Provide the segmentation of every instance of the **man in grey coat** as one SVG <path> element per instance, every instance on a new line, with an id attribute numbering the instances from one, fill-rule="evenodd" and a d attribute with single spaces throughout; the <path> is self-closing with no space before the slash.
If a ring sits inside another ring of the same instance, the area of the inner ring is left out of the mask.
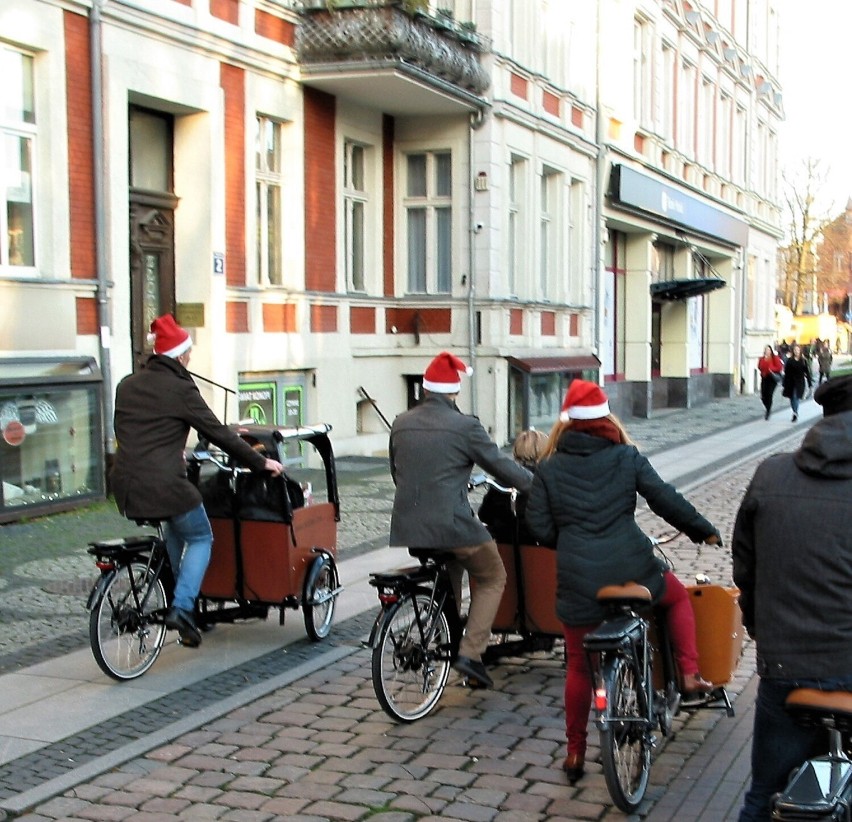
<path id="1" fill-rule="evenodd" d="M 829 380 L 818 388 L 813 399 L 823 406 L 824 417 L 809 430 L 797 452 L 770 456 L 758 468 L 746 492 L 737 515 L 732 540 L 734 582 L 739 588 L 745 628 L 756 641 L 759 682 L 752 747 L 752 780 L 739 818 L 740 822 L 769 821 L 771 796 L 784 788 L 790 771 L 820 750 L 820 729 L 800 727 L 783 709 L 787 695 L 796 687 L 852 691 L 852 531 L 849 524 L 852 507 L 852 375 Z"/>
<path id="2" fill-rule="evenodd" d="M 176 581 L 172 605 L 165 618 L 167 627 L 178 631 L 184 646 L 197 647 L 202 640 L 193 616 L 196 600 L 210 559 L 213 535 L 200 492 L 187 477 L 184 451 L 190 429 L 195 429 L 234 458 L 254 470 L 280 474 L 284 468 L 279 462 L 263 457 L 219 420 L 203 399 L 187 368 L 190 359 L 192 342 L 190 335 L 168 314 L 155 319 L 151 326 L 154 351 L 143 367 L 120 382 L 116 393 L 114 421 L 118 447 L 111 477 L 112 487 L 118 509 L 127 518 L 143 520 L 167 520 L 167 547 Z"/>
<path id="3" fill-rule="evenodd" d="M 506 581 L 506 573 L 495 542 L 472 510 L 468 497 L 468 480 L 475 464 L 493 475 L 501 484 L 514 487 L 523 494 L 529 491 L 533 475 L 500 451 L 477 418 L 460 412 L 455 402 L 461 387 L 460 373 L 472 373 L 460 359 L 443 351 L 427 367 L 423 378 L 424 398 L 420 403 L 394 420 L 390 436 L 389 452 L 391 473 L 396 487 L 391 522 L 390 545 L 454 552 L 459 566 L 451 569 L 455 590 L 460 591 L 462 574 L 465 569 L 476 584 L 472 594 L 467 623 L 454 667 L 481 687 L 491 687 L 493 683 L 480 658 L 487 645 Z"/>

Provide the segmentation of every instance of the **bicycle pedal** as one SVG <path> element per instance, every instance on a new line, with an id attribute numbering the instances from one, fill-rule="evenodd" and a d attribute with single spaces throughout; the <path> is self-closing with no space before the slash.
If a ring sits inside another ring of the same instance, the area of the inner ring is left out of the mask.
<path id="1" fill-rule="evenodd" d="M 650 747 L 655 749 L 658 744 L 658 737 L 653 734 L 648 737 L 648 743 Z"/>

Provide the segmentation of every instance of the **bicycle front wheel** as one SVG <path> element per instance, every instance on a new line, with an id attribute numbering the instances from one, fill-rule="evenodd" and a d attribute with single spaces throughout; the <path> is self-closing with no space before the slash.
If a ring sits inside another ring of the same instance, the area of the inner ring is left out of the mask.
<path id="1" fill-rule="evenodd" d="M 318 642 L 328 636 L 333 621 L 336 603 L 336 592 L 339 586 L 337 570 L 333 559 L 329 556 L 322 556 L 314 561 L 319 564 L 317 573 L 312 576 L 312 581 L 307 585 L 303 597 L 303 615 L 307 636 L 314 642 Z"/>
<path id="2" fill-rule="evenodd" d="M 124 681 L 139 677 L 151 667 L 158 657 L 164 642 L 166 631 L 163 618 L 167 603 L 163 583 L 144 563 L 130 563 L 116 569 L 90 613 L 90 643 L 95 660 L 104 673 L 117 680 Z"/>
<path id="3" fill-rule="evenodd" d="M 372 681 L 377 698 L 385 712 L 397 721 L 414 722 L 430 713 L 442 695 L 450 673 L 452 645 L 448 620 L 443 610 L 438 609 L 427 594 L 414 593 L 406 595 L 386 611 L 372 654 Z"/>
<path id="4" fill-rule="evenodd" d="M 648 732 L 648 724 L 643 707 L 642 684 L 635 668 L 622 656 L 611 655 L 604 662 L 603 677 L 607 698 L 607 721 L 601 725 L 600 736 L 601 757 L 605 779 L 609 793 L 617 807 L 626 813 L 632 813 L 637 810 L 644 796 L 648 784 L 651 760 L 651 742 Z"/>

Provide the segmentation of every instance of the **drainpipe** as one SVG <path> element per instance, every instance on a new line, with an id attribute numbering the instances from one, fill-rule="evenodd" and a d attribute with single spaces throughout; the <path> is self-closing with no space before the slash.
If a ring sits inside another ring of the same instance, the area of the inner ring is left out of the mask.
<path id="1" fill-rule="evenodd" d="M 598 0 L 596 10 L 596 61 L 595 65 L 596 149 L 594 224 L 593 238 L 594 246 L 593 258 L 594 300 L 594 344 L 597 355 L 601 359 L 602 351 L 602 323 L 603 311 L 602 264 L 602 227 L 606 173 L 607 153 L 605 141 L 605 131 L 600 87 L 602 66 L 601 45 L 601 2 Z M 603 385 L 603 372 L 598 378 Z M 605 365 L 602 361 L 602 373 L 605 369 Z"/>
<path id="2" fill-rule="evenodd" d="M 483 125 L 485 118 L 484 109 L 478 109 L 470 114 L 469 121 L 469 151 L 468 212 L 469 242 L 468 287 L 468 326 L 469 330 L 468 349 L 469 364 L 473 369 L 476 352 L 475 270 L 475 239 L 481 228 L 475 221 L 473 170 L 474 161 L 473 142 L 474 132 Z M 477 415 L 477 380 L 471 380 L 471 411 L 472 415 Z"/>
<path id="3" fill-rule="evenodd" d="M 102 83 L 102 31 L 101 12 L 105 0 L 94 0 L 90 15 L 90 48 L 92 95 L 92 124 L 94 211 L 96 250 L 96 272 L 99 336 L 99 351 L 100 365 L 103 378 L 102 409 L 104 424 L 104 441 L 107 475 L 115 452 L 115 437 L 113 423 L 113 406 L 111 368 L 110 283 L 108 278 L 106 253 L 105 178 L 104 166 L 105 148 L 103 114 L 104 101 Z"/>

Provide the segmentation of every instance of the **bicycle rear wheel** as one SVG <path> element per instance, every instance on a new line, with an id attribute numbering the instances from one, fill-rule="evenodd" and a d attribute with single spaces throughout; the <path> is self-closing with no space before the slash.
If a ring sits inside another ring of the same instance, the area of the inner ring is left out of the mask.
<path id="1" fill-rule="evenodd" d="M 311 641 L 317 642 L 328 636 L 333 619 L 336 605 L 336 592 L 339 586 L 337 570 L 333 560 L 330 556 L 323 556 L 316 559 L 314 563 L 319 563 L 317 573 L 312 575 L 312 581 L 306 584 L 302 607 L 306 632 Z"/>
<path id="2" fill-rule="evenodd" d="M 445 688 L 451 668 L 451 635 L 446 614 L 433 603 L 428 594 L 415 593 L 405 595 L 385 613 L 372 654 L 372 681 L 377 698 L 385 712 L 397 721 L 412 722 L 425 716 L 435 707 Z"/>
<path id="3" fill-rule="evenodd" d="M 609 655 L 604 662 L 603 679 L 607 697 L 607 722 L 601 725 L 600 734 L 601 759 L 607 788 L 616 806 L 626 813 L 632 813 L 638 808 L 644 796 L 649 780 L 651 756 L 651 744 L 643 702 L 640 679 L 634 667 L 621 655 Z"/>
<path id="4" fill-rule="evenodd" d="M 144 563 L 133 562 L 117 568 L 91 611 L 89 628 L 91 648 L 96 662 L 105 673 L 116 680 L 125 681 L 141 676 L 151 667 L 158 657 L 164 642 L 166 631 L 163 618 L 167 603 L 164 585 Z"/>

